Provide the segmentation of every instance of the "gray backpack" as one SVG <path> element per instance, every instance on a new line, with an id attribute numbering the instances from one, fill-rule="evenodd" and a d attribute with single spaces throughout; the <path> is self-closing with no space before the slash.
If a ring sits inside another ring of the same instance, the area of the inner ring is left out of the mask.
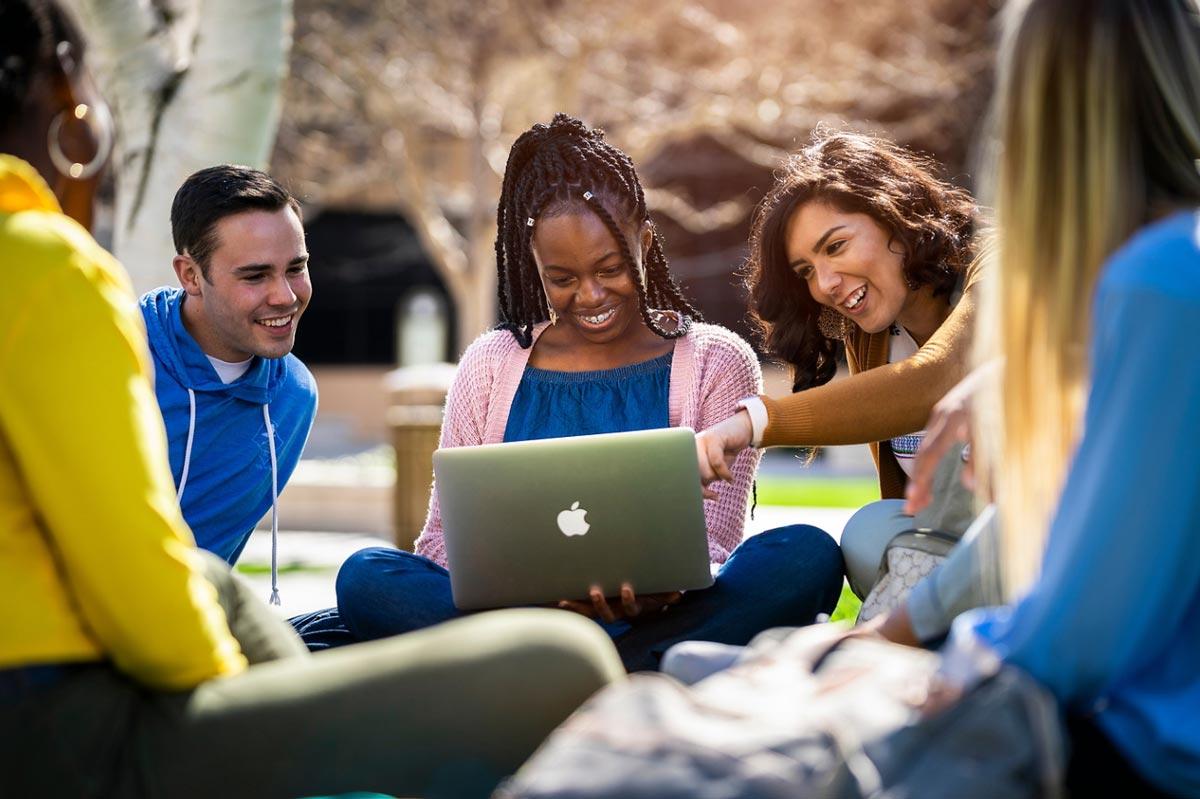
<path id="1" fill-rule="evenodd" d="M 911 520 L 913 529 L 899 533 L 890 540 L 881 559 L 878 575 L 864 598 L 857 621 L 863 623 L 900 605 L 915 586 L 945 561 L 975 517 L 976 510 L 973 496 L 962 485 L 962 473 L 965 464 L 962 445 L 956 445 L 940 461 L 934 476 L 931 504 Z"/>
<path id="2" fill-rule="evenodd" d="M 880 566 L 878 575 L 869 593 L 863 600 L 857 621 L 863 623 L 883 613 L 889 612 L 901 604 L 913 588 L 946 560 L 950 552 L 958 543 L 961 535 L 953 535 L 936 530 L 925 529 L 901 532 L 893 537 L 887 545 Z"/>
<path id="3" fill-rule="evenodd" d="M 628 682 L 602 691 L 551 735 L 525 766 L 497 790 L 494 799 L 867 799 L 1016 799 L 1059 796 L 1064 749 L 1055 702 L 1043 689 L 1016 670 L 1001 669 L 948 710 L 924 720 L 916 709 L 938 664 L 937 654 L 861 638 L 839 640 L 842 632 L 831 624 L 802 629 L 775 641 L 741 665 L 687 687 L 663 675 L 634 675 Z"/>

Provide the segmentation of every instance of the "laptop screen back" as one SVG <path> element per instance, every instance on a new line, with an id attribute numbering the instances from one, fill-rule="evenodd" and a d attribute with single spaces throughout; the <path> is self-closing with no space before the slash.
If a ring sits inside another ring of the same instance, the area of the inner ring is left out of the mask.
<path id="1" fill-rule="evenodd" d="M 706 528 L 693 433 L 688 427 L 653 430 L 445 449 L 434 453 L 434 466 L 455 603 L 462 610 L 534 604 L 586 597 L 590 585 L 599 584 L 606 595 L 615 596 L 625 580 L 640 594 L 711 586 Z"/>

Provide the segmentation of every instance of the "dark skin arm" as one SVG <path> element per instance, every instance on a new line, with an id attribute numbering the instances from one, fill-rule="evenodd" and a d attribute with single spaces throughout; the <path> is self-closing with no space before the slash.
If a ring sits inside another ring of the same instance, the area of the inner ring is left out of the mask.
<path id="1" fill-rule="evenodd" d="M 621 587 L 619 597 L 607 598 L 599 585 L 594 585 L 590 588 L 588 600 L 561 600 L 558 604 L 558 608 L 572 611 L 590 618 L 597 618 L 605 622 L 613 622 L 619 619 L 633 620 L 645 616 L 652 615 L 679 601 L 683 597 L 679 591 L 653 594 L 636 595 L 632 582 L 624 582 Z"/>

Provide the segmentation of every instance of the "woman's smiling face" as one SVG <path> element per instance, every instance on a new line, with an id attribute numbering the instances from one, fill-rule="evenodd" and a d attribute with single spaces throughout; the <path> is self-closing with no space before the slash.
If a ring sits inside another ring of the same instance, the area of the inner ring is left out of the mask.
<path id="1" fill-rule="evenodd" d="M 584 208 L 539 219 L 533 236 L 532 249 L 548 300 L 558 317 L 558 326 L 567 325 L 590 343 L 605 344 L 622 341 L 628 337 L 641 334 L 643 325 L 635 279 L 608 227 L 595 213 Z M 630 231 L 622 231 L 640 270 L 649 241 L 649 228 L 644 228 L 645 233 L 638 242 Z"/>
<path id="2" fill-rule="evenodd" d="M 826 202 L 813 200 L 798 207 L 788 222 L 786 233 L 786 251 L 789 267 L 806 284 L 814 301 L 837 311 L 867 333 L 875 333 L 886 329 L 900 318 L 913 293 L 907 286 L 903 273 L 904 255 L 887 230 L 867 214 L 845 212 Z"/>

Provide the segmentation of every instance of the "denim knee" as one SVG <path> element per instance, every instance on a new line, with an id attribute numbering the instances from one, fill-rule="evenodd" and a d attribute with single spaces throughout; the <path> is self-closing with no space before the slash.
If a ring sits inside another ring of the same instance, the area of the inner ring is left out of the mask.
<path id="1" fill-rule="evenodd" d="M 758 572 L 778 589 L 788 586 L 802 593 L 805 598 L 812 597 L 814 591 L 821 597 L 820 605 L 832 608 L 840 594 L 844 572 L 841 551 L 836 541 L 825 531 L 811 525 L 797 524 L 769 530 L 749 538 L 738 547 L 738 553 L 748 555 Z"/>
<path id="2" fill-rule="evenodd" d="M 358 550 L 345 560 L 339 569 L 335 579 L 335 590 L 340 607 L 344 595 L 349 595 L 365 583 L 370 582 L 376 572 L 376 554 L 384 552 L 386 548 L 378 547 L 374 547 Z"/>
<path id="3" fill-rule="evenodd" d="M 782 550 L 811 561 L 818 565 L 828 565 L 837 570 L 841 569 L 841 552 L 837 543 L 829 534 L 817 527 L 805 524 L 796 524 L 772 529 L 747 538 L 738 549 L 751 551 L 766 550 L 777 550 L 772 553 L 772 557 L 787 556 Z"/>
<path id="4" fill-rule="evenodd" d="M 343 563 L 335 582 L 339 611 L 343 621 L 351 632 L 365 640 L 408 632 L 447 620 L 458 614 L 452 603 L 448 571 L 429 559 L 407 552 L 386 547 L 361 549 Z"/>
<path id="5" fill-rule="evenodd" d="M 401 577 L 407 574 L 425 572 L 447 575 L 446 570 L 429 559 L 404 551 L 387 547 L 369 547 L 355 552 L 341 565 L 335 581 L 335 588 L 340 604 L 344 595 L 348 597 L 360 591 L 373 591 L 375 586 L 392 578 Z"/>

